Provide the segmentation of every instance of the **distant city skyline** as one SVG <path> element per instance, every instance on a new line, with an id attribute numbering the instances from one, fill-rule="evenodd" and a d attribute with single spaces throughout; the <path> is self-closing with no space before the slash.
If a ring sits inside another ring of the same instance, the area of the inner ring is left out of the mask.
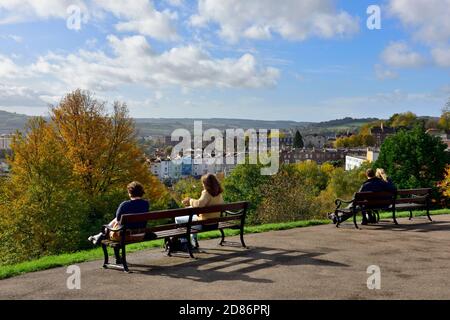
<path id="1" fill-rule="evenodd" d="M 450 94 L 450 0 L 383 0 L 379 2 L 330 0 L 286 0 L 279 2 L 268 0 L 136 0 L 132 1 L 80 0 L 1 0 L 0 5 L 0 110 L 30 115 L 46 115 L 49 104 L 56 104 L 63 95 L 77 88 L 90 90 L 101 100 L 126 102 L 133 118 L 223 118 L 312 122 L 318 122 L 344 118 L 387 118 L 395 113 L 411 111 L 420 116 L 439 116 Z M 375 13 L 368 8 L 371 4 L 380 9 L 381 29 L 369 30 L 366 20 Z"/>

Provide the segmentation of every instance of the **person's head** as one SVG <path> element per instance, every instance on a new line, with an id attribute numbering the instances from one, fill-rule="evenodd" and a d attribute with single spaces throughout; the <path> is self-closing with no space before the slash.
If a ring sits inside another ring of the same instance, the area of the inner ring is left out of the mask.
<path id="1" fill-rule="evenodd" d="M 201 180 L 203 185 L 203 187 L 210 195 L 214 197 L 217 196 L 223 192 L 223 190 L 216 176 L 212 174 L 207 174 L 202 176 Z"/>
<path id="2" fill-rule="evenodd" d="M 384 169 L 380 168 L 379 167 L 376 171 L 376 177 L 383 180 L 383 181 L 388 182 L 388 177 Z"/>
<path id="3" fill-rule="evenodd" d="M 141 198 L 145 193 L 144 188 L 142 184 L 136 181 L 133 181 L 127 185 L 127 190 L 130 197 L 131 198 Z"/>
<path id="4" fill-rule="evenodd" d="M 368 179 L 372 179 L 376 177 L 376 174 L 374 170 L 370 168 L 371 169 L 367 169 L 366 174 L 366 175 Z"/>

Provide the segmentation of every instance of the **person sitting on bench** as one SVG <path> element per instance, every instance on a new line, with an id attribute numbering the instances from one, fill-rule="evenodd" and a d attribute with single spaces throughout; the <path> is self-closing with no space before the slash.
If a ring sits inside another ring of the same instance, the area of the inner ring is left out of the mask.
<path id="1" fill-rule="evenodd" d="M 201 177 L 201 181 L 203 186 L 203 190 L 199 199 L 186 198 L 182 201 L 183 205 L 193 207 L 203 207 L 223 204 L 224 203 L 222 195 L 223 190 L 217 178 L 214 174 L 206 174 Z M 193 221 L 200 221 L 220 217 L 221 212 L 215 212 L 206 214 L 200 214 L 199 216 L 193 215 Z M 189 219 L 189 215 L 175 218 L 176 224 L 187 223 Z M 197 238 L 197 234 L 191 234 L 191 242 L 193 247 L 197 248 L 199 247 Z M 181 239 L 182 243 L 188 243 L 186 238 Z M 198 229 L 203 226 L 194 226 L 193 229 Z"/>
<path id="2" fill-rule="evenodd" d="M 107 225 L 112 228 L 120 226 L 121 216 L 125 214 L 132 214 L 145 213 L 149 212 L 150 205 L 148 201 L 143 199 L 142 198 L 145 193 L 144 187 L 138 181 L 134 181 L 127 185 L 127 189 L 130 200 L 122 202 L 119 206 L 116 212 L 116 217 Z M 96 245 L 101 243 L 101 241 L 105 239 L 106 230 L 103 232 L 98 234 L 90 237 L 87 239 Z M 141 222 L 137 223 L 134 223 L 127 226 L 131 229 L 145 229 L 147 222 Z M 114 250 L 116 258 L 116 264 L 121 264 L 121 259 L 119 253 L 119 248 L 115 246 Z"/>
<path id="3" fill-rule="evenodd" d="M 371 169 L 367 169 L 366 174 L 367 180 L 363 184 L 358 192 L 393 192 L 397 190 L 395 186 L 392 182 L 387 182 L 377 177 L 375 170 Z M 353 216 L 353 213 L 349 212 L 340 216 L 334 213 L 330 214 L 329 216 L 333 221 L 333 223 L 343 222 Z M 371 223 L 376 222 L 375 216 L 368 212 L 362 212 L 363 219 L 362 224 L 365 225 Z M 353 204 L 350 204 L 348 208 L 352 208 Z"/>

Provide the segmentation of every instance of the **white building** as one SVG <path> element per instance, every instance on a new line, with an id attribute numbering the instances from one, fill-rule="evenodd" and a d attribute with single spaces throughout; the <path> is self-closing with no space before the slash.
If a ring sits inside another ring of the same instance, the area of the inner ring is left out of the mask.
<path id="1" fill-rule="evenodd" d="M 346 171 L 361 167 L 365 162 L 367 162 L 372 163 L 378 160 L 379 154 L 379 153 L 380 152 L 368 149 L 367 148 L 367 152 L 366 157 L 362 156 L 352 155 L 348 155 L 346 156 L 345 167 Z"/>
<path id="2" fill-rule="evenodd" d="M 11 149 L 12 139 L 12 135 L 2 134 L 4 135 L 0 135 L 0 150 L 7 150 Z"/>
<path id="3" fill-rule="evenodd" d="M 348 156 L 347 154 L 345 162 L 345 170 L 347 170 L 347 171 L 355 169 L 360 167 L 368 160 L 364 157 L 354 156 Z"/>

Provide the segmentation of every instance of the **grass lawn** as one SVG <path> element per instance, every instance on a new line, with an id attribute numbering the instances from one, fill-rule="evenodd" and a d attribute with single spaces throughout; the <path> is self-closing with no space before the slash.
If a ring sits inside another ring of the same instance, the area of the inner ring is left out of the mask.
<path id="1" fill-rule="evenodd" d="M 48 256 L 35 260 L 12 265 L 0 266 L 0 280 L 19 275 L 25 273 L 38 271 L 52 268 L 65 266 L 88 261 L 103 259 L 103 254 L 100 247 L 95 249 L 82 251 L 52 256 Z M 245 227 L 245 233 L 247 234 L 271 231 L 284 230 L 325 224 L 329 224 L 330 220 L 308 220 L 304 221 L 299 221 L 283 223 L 276 223 Z M 163 244 L 163 240 L 155 240 L 142 243 L 127 245 L 127 253 L 135 252 L 141 250 L 152 248 L 161 248 Z M 220 237 L 219 231 L 212 231 L 199 234 L 198 239 L 211 239 Z M 436 210 L 431 212 L 431 215 L 450 214 L 450 209 Z M 239 234 L 239 230 L 225 230 L 226 236 L 231 236 Z M 409 217 L 409 212 L 399 212 L 396 217 Z M 393 215 L 389 213 L 383 213 L 379 216 L 383 219 L 389 218 Z M 423 216 L 426 212 L 419 211 L 414 213 L 415 216 Z"/>

